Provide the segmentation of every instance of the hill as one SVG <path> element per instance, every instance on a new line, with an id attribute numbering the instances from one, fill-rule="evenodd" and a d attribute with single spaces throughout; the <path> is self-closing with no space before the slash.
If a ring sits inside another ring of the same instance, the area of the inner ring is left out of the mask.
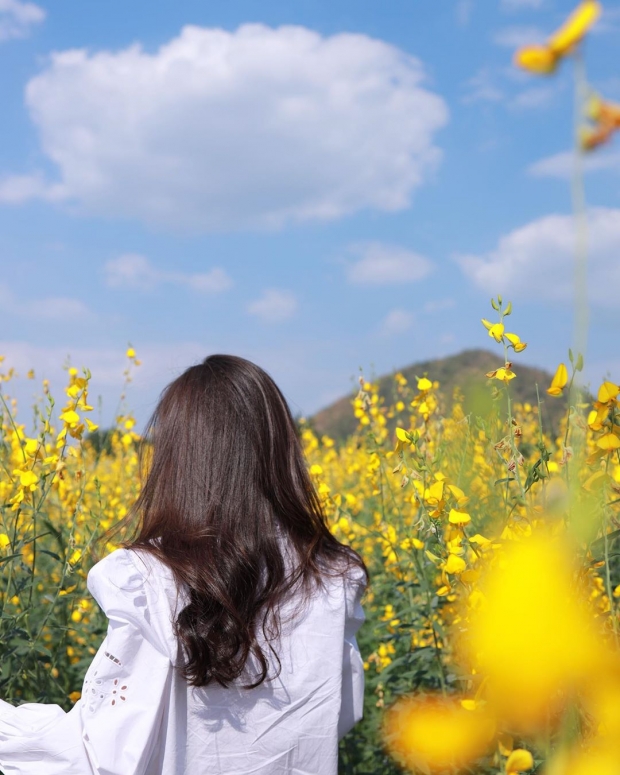
<path id="1" fill-rule="evenodd" d="M 464 409 L 466 413 L 485 414 L 490 404 L 493 386 L 501 386 L 497 381 L 486 379 L 485 374 L 501 365 L 501 360 L 496 353 L 474 348 L 453 356 L 416 363 L 378 378 L 379 391 L 389 405 L 395 400 L 394 375 L 399 370 L 415 390 L 415 378 L 427 374 L 428 378 L 440 383 L 439 392 L 448 404 L 446 408 L 449 412 L 454 389 L 458 386 L 464 395 Z M 544 428 L 556 432 L 565 413 L 567 406 L 565 397 L 553 398 L 545 394 L 553 375 L 542 369 L 515 363 L 516 378 L 510 382 L 510 389 L 514 402 L 537 404 L 536 384 L 539 388 Z M 341 398 L 308 418 L 309 424 L 320 434 L 326 434 L 335 439 L 341 441 L 353 433 L 358 425 L 350 403 L 357 390 Z"/>

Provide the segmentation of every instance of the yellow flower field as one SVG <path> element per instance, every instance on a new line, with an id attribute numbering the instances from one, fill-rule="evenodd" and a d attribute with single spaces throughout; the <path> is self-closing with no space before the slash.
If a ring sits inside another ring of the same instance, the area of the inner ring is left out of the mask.
<path id="1" fill-rule="evenodd" d="M 464 413 L 459 395 L 445 397 L 431 374 L 420 374 L 414 385 L 395 374 L 396 402 L 386 407 L 375 385 L 362 379 L 351 409 L 358 421 L 358 431 L 343 444 L 315 433 L 304 419 L 299 427 L 310 470 L 334 534 L 364 555 L 372 581 L 365 600 L 367 620 L 359 635 L 367 683 L 365 719 L 341 743 L 341 772 L 396 773 L 399 766 L 422 772 L 522 772 L 546 762 L 550 773 L 612 772 L 620 753 L 620 662 L 617 608 L 620 580 L 616 546 L 620 500 L 620 386 L 605 380 L 591 402 L 578 385 L 582 362 L 571 354 L 548 385 L 539 385 L 539 406 L 513 404 L 510 397 L 512 379 L 519 379 L 518 359 L 527 345 L 506 327 L 513 308 L 499 299 L 492 302 L 497 321 L 481 320 L 498 354 L 498 368 L 487 374 L 486 410 L 477 416 Z M 90 371 L 71 369 L 56 423 L 47 384 L 28 424 L 8 394 L 12 371 L 3 372 L 1 474 L 0 586 L 2 663 L 0 694 L 8 700 L 56 702 L 68 709 L 78 698 L 84 672 L 103 637 L 106 623 L 84 586 L 88 568 L 115 543 L 95 550 L 97 537 L 124 517 L 138 493 L 138 435 L 130 412 L 119 414 L 115 428 L 105 434 L 88 420 Z M 541 404 L 568 392 L 569 414 L 554 434 L 539 422 Z M 139 361 L 129 348 L 126 381 Z"/>

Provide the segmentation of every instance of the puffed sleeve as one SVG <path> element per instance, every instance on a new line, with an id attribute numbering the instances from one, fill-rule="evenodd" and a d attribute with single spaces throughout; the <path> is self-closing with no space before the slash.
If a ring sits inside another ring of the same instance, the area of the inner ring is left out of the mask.
<path id="1" fill-rule="evenodd" d="M 81 698 L 67 714 L 58 705 L 29 703 L 14 707 L 3 701 L 0 707 L 0 767 L 6 775 L 143 775 L 157 744 L 159 730 L 167 702 L 172 671 L 170 640 L 166 633 L 165 607 L 154 586 L 141 569 L 132 550 L 118 549 L 96 564 L 89 572 L 87 586 L 109 620 L 107 633 L 85 676 Z"/>
<path id="2" fill-rule="evenodd" d="M 341 706 L 338 728 L 338 736 L 340 740 L 363 717 L 364 683 L 364 673 L 363 662 L 355 636 L 360 627 L 365 620 L 365 615 L 361 604 L 361 600 L 366 588 L 365 577 L 360 570 L 351 578 L 345 578 L 346 614 L 344 636 Z"/>

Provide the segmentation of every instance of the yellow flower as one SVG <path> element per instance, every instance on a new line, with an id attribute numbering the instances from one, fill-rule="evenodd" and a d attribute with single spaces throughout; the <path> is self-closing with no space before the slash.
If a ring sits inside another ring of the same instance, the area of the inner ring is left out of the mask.
<path id="1" fill-rule="evenodd" d="M 435 505 L 439 504 L 443 500 L 444 487 L 444 483 L 442 479 L 433 483 L 429 488 L 425 494 L 425 498 L 428 503 Z"/>
<path id="2" fill-rule="evenodd" d="M 527 348 L 527 343 L 521 342 L 520 337 L 513 333 L 509 333 L 507 331 L 504 335 L 507 340 L 509 341 L 515 352 L 520 352 Z"/>
<path id="3" fill-rule="evenodd" d="M 600 403 L 606 404 L 615 400 L 620 392 L 620 386 L 605 380 L 599 389 L 597 398 Z"/>
<path id="4" fill-rule="evenodd" d="M 12 471 L 14 475 L 19 476 L 20 482 L 21 487 L 34 491 L 39 480 L 39 478 L 33 471 L 29 470 L 23 471 L 25 470 L 16 469 Z"/>
<path id="5" fill-rule="evenodd" d="M 553 73 L 557 66 L 558 59 L 548 47 L 544 46 L 538 46 L 534 45 L 521 48 L 516 52 L 514 60 L 516 65 L 535 74 L 545 75 Z"/>
<path id="6" fill-rule="evenodd" d="M 129 347 L 126 352 L 126 357 L 131 358 L 135 358 L 136 354 L 136 353 L 134 349 L 135 348 Z"/>
<path id="7" fill-rule="evenodd" d="M 72 410 L 66 410 L 59 415 L 59 419 L 71 427 L 77 425 L 80 419 L 78 414 Z"/>
<path id="8" fill-rule="evenodd" d="M 433 386 L 431 381 L 428 378 L 425 377 L 418 379 L 417 386 L 418 390 L 422 391 L 426 391 L 431 390 Z"/>
<path id="9" fill-rule="evenodd" d="M 495 339 L 496 342 L 501 343 L 504 332 L 504 326 L 501 322 L 496 324 L 492 325 L 488 331 L 489 336 Z"/>
<path id="10" fill-rule="evenodd" d="M 400 427 L 397 427 L 395 431 L 398 441 L 404 444 L 411 444 L 412 442 L 411 434 Z"/>
<path id="11" fill-rule="evenodd" d="M 37 453 L 39 449 L 39 441 L 36 439 L 27 439 L 26 443 L 24 446 L 24 450 L 28 456 L 32 457 L 36 457 Z"/>
<path id="12" fill-rule="evenodd" d="M 561 396 L 564 388 L 568 382 L 568 373 L 564 363 L 560 363 L 552 380 L 551 385 L 547 390 L 547 393 L 552 396 Z"/>
<path id="13" fill-rule="evenodd" d="M 506 383 L 515 378 L 516 374 L 511 369 L 512 364 L 507 362 L 504 367 L 500 367 L 499 369 L 489 372 L 486 375 L 487 378 L 493 378 L 497 379 Z"/>
<path id="14" fill-rule="evenodd" d="M 73 565 L 79 562 L 82 556 L 82 551 L 79 549 L 75 549 L 69 559 L 69 563 Z"/>
<path id="15" fill-rule="evenodd" d="M 591 150 L 608 141 L 613 134 L 620 129 L 620 105 L 607 102 L 596 95 L 589 100 L 587 111 L 588 116 L 594 123 L 594 128 L 582 128 L 581 137 L 581 145 L 584 150 Z"/>
<path id="16" fill-rule="evenodd" d="M 448 488 L 459 506 L 465 503 L 469 500 L 463 491 L 458 487 L 452 484 L 448 484 Z"/>
<path id="17" fill-rule="evenodd" d="M 533 768 L 534 764 L 532 753 L 524 749 L 515 749 L 510 754 L 506 763 L 506 775 L 512 775 L 515 773 L 519 773 Z"/>
<path id="18" fill-rule="evenodd" d="M 557 57 L 562 57 L 572 52 L 574 48 L 578 45 L 599 17 L 602 10 L 601 4 L 596 0 L 584 0 L 569 17 L 561 28 L 554 33 L 548 40 L 548 47 Z"/>
<path id="19" fill-rule="evenodd" d="M 463 525 L 467 524 L 471 522 L 471 516 L 466 512 L 461 510 L 451 509 L 449 515 L 449 522 L 453 524 L 459 525 Z"/>
<path id="20" fill-rule="evenodd" d="M 420 770 L 424 772 L 450 770 L 471 761 L 481 755 L 489 745 L 494 731 L 494 724 L 483 711 L 465 709 L 458 698 L 431 696 L 424 697 L 402 697 L 385 713 L 384 734 L 388 748 L 398 761 L 408 769 Z"/>
<path id="21" fill-rule="evenodd" d="M 467 566 L 465 561 L 460 557 L 455 554 L 450 554 L 444 564 L 443 569 L 445 573 L 457 575 L 461 573 L 465 570 Z"/>
<path id="22" fill-rule="evenodd" d="M 595 0 L 584 0 L 557 31 L 550 37 L 545 45 L 533 45 L 520 48 L 515 54 L 514 61 L 516 65 L 535 74 L 548 75 L 555 71 L 560 60 L 571 53 L 582 40 L 600 15 L 601 11 L 601 4 Z"/>
<path id="23" fill-rule="evenodd" d="M 0 548 L 4 549 L 7 546 L 11 543 L 11 541 L 8 535 L 4 533 L 0 533 Z"/>
<path id="24" fill-rule="evenodd" d="M 617 435 L 611 432 L 605 434 L 597 440 L 597 446 L 606 452 L 612 452 L 620 448 L 620 440 Z"/>
<path id="25" fill-rule="evenodd" d="M 603 656 L 604 645 L 597 630 L 593 613 L 587 606 L 586 590 L 575 582 L 574 557 L 564 543 L 545 534 L 516 542 L 509 542 L 478 587 L 485 604 L 468 614 L 470 624 L 462 644 L 463 653 L 475 669 L 487 678 L 486 699 L 514 728 L 527 729 L 547 718 L 547 713 L 577 688 L 587 683 Z"/>

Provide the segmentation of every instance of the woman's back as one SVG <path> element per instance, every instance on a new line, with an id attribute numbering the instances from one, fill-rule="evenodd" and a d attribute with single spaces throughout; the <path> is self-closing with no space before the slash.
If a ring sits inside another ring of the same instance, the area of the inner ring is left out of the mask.
<path id="1" fill-rule="evenodd" d="M 136 759 L 144 759 L 144 775 L 262 774 L 337 773 L 337 741 L 362 716 L 363 668 L 354 635 L 364 618 L 359 600 L 366 580 L 358 569 L 353 579 L 341 576 L 326 580 L 326 588 L 313 593 L 301 614 L 287 624 L 287 617 L 299 604 L 294 598 L 282 606 L 282 631 L 277 651 L 281 667 L 279 676 L 252 689 L 243 689 L 241 681 L 226 688 L 214 682 L 205 687 L 191 687 L 172 666 L 180 656 L 171 621 L 188 600 L 183 589 L 179 594 L 170 570 L 149 553 L 122 549 L 112 553 L 90 571 L 88 587 L 109 617 L 123 619 L 118 600 L 123 599 L 126 617 L 134 615 L 134 627 L 120 627 L 116 644 L 104 643 L 86 675 L 81 709 L 89 730 L 104 725 L 134 704 L 132 718 L 153 719 L 138 738 L 130 728 L 122 741 L 124 758 L 133 747 Z M 155 649 L 150 659 L 139 659 L 133 643 L 136 624 Z"/>
<path id="2" fill-rule="evenodd" d="M 113 532 L 135 525 L 135 536 L 90 569 L 87 586 L 109 619 L 108 632 L 85 676 L 81 700 L 67 714 L 58 705 L 27 703 L 16 708 L 0 700 L 0 767 L 14 775 L 288 775 L 336 775 L 338 740 L 362 715 L 363 667 L 354 636 L 364 617 L 359 601 L 367 580 L 363 559 L 333 536 L 308 470 L 297 427 L 285 399 L 269 375 L 253 363 L 235 356 L 213 355 L 186 370 L 164 390 L 140 445 L 141 492 L 125 518 L 114 525 Z"/>

